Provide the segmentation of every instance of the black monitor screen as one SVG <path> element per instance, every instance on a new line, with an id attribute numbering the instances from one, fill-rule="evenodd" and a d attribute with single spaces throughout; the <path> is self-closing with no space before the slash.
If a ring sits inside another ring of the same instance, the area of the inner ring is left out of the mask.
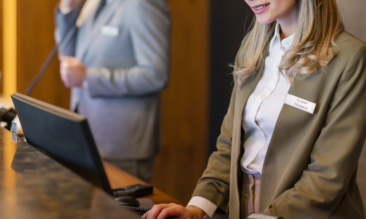
<path id="1" fill-rule="evenodd" d="M 15 107 L 18 114 L 25 137 L 28 143 L 50 156 L 59 162 L 84 178 L 90 182 L 106 191 L 107 193 L 112 194 L 100 157 L 87 122 L 86 118 L 76 113 L 52 105 L 18 93 L 16 93 L 11 96 Z"/>

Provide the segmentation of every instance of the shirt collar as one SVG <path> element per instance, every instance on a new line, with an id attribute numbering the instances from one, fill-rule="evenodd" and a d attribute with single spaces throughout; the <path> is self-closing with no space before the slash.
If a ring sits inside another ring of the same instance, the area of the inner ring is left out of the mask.
<path id="1" fill-rule="evenodd" d="M 280 42 L 281 48 L 284 52 L 288 51 L 292 45 L 295 35 L 296 34 L 293 34 L 290 36 L 286 38 L 281 41 L 280 32 L 280 27 L 279 23 L 276 23 L 275 32 L 275 33 L 270 43 L 271 47 L 276 43 L 276 41 Z"/>

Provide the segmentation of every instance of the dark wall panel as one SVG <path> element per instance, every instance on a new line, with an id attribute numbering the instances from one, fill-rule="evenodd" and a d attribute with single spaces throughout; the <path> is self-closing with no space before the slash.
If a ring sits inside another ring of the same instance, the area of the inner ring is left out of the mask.
<path id="1" fill-rule="evenodd" d="M 226 113 L 229 103 L 231 92 L 233 86 L 232 69 L 229 65 L 233 63 L 241 42 L 252 21 L 254 14 L 244 1 L 240 0 L 211 0 L 211 7 L 210 22 L 211 28 L 210 35 L 211 39 L 210 44 L 210 109 L 209 142 L 209 153 L 210 153 L 216 150 L 216 140 L 220 133 L 220 129 L 222 121 Z"/>

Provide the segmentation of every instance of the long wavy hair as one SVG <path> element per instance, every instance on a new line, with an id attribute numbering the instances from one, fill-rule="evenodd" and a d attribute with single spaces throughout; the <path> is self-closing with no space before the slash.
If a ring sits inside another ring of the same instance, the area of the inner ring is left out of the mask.
<path id="1" fill-rule="evenodd" d="M 336 45 L 336 40 L 340 33 L 345 29 L 339 13 L 337 4 L 335 0 L 298 0 L 297 5 L 297 19 L 298 27 L 291 47 L 282 58 L 279 68 L 280 72 L 287 77 L 292 83 L 297 75 L 305 77 L 320 71 L 322 67 L 327 66 L 336 54 L 331 47 Z M 254 20 L 253 28 L 246 36 L 241 51 L 238 52 L 238 59 L 236 64 L 241 66 L 234 66 L 234 73 L 241 88 L 257 71 L 262 61 L 267 57 L 263 52 L 274 33 L 276 22 L 263 25 Z"/>

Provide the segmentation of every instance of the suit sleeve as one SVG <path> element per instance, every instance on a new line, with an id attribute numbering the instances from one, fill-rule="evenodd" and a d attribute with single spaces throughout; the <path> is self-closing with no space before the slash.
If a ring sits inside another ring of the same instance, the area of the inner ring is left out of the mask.
<path id="1" fill-rule="evenodd" d="M 64 14 L 59 10 L 59 6 L 57 5 L 55 9 L 55 18 L 56 26 L 55 35 L 55 39 L 58 45 L 58 48 L 59 54 L 69 56 L 75 56 L 75 47 L 77 30 L 76 23 L 80 9 L 80 7 L 76 8 L 76 9 L 71 11 L 68 13 Z"/>
<path id="2" fill-rule="evenodd" d="M 98 69 L 88 69 L 87 79 L 88 83 L 88 89 L 92 97 L 105 96 L 120 96 L 143 95 L 160 91 L 166 87 L 169 79 L 170 57 L 170 13 L 169 8 L 164 2 L 164 5 L 155 5 L 154 1 L 136 0 L 133 4 L 129 12 L 126 24 L 129 29 L 131 39 L 137 64 L 131 68 L 113 69 L 102 68 Z"/>
<path id="3" fill-rule="evenodd" d="M 366 118 L 365 114 L 366 104 L 366 46 L 362 46 L 354 53 L 346 67 L 344 72 L 340 79 L 329 108 L 325 122 L 320 134 L 313 147 L 310 158 L 310 162 L 308 166 L 304 171 L 299 181 L 290 189 L 286 191 L 273 201 L 270 206 L 265 209 L 264 214 L 283 216 L 285 219 L 300 218 L 329 218 L 342 200 L 346 193 L 350 182 L 356 171 L 360 154 L 365 140 L 366 126 Z"/>

